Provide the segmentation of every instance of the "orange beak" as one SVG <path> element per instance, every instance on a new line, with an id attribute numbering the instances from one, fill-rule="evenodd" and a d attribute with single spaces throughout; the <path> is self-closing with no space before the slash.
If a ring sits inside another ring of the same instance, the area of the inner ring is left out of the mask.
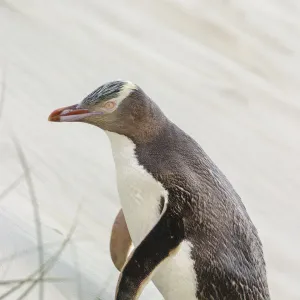
<path id="1" fill-rule="evenodd" d="M 61 108 L 55 110 L 49 115 L 48 120 L 54 122 L 71 122 L 78 121 L 83 118 L 87 116 L 90 116 L 91 114 L 88 109 L 84 109 L 78 108 L 78 104 L 70 106 Z"/>

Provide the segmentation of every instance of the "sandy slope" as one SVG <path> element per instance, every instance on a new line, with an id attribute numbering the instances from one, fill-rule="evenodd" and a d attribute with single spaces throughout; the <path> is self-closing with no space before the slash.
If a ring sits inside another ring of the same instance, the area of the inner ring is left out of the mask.
<path id="1" fill-rule="evenodd" d="M 67 247 L 53 269 L 45 275 L 47 279 L 45 286 L 44 299 L 94 299 L 98 294 L 104 299 L 112 299 L 118 274 L 110 261 L 108 247 L 110 228 L 119 206 L 115 183 L 114 167 L 107 137 L 98 129 L 82 124 L 52 124 L 47 122 L 47 116 L 54 108 L 75 103 L 103 82 L 118 78 L 129 79 L 141 85 L 160 105 L 168 116 L 194 137 L 227 175 L 243 198 L 251 216 L 258 228 L 264 244 L 272 299 L 300 300 L 300 236 L 299 205 L 300 95 L 300 4 L 298 0 L 229 0 L 176 1 L 158 0 L 147 1 L 51 0 L 1 0 L 0 5 L 0 62 L 2 89 L 5 101 L 0 105 L 0 280 L 9 280 L 21 278 L 35 271 L 38 263 L 36 235 L 31 198 L 11 135 L 15 134 L 19 140 L 29 164 L 41 215 L 45 256 L 45 260 L 57 250 L 70 229 L 79 203 L 83 202 L 73 243 Z M 151 284 L 143 294 L 142 299 L 162 299 Z M 28 283 L 6 299 L 15 299 L 29 287 Z M 34 288 L 26 299 L 38 299 L 38 288 Z M 0 285 L 0 295 L 14 285 Z M 69 281 L 52 282 L 60 276 Z"/>

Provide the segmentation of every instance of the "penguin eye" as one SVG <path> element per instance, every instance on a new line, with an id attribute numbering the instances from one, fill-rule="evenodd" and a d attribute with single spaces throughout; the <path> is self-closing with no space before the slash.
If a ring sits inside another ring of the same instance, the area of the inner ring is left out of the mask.
<path id="1" fill-rule="evenodd" d="M 108 110 L 111 110 L 115 108 L 116 104 L 114 101 L 108 101 L 104 104 L 104 108 Z"/>

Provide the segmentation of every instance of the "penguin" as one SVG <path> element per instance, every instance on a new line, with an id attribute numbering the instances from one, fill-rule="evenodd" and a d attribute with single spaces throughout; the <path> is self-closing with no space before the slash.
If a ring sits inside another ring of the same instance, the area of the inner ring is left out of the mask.
<path id="1" fill-rule="evenodd" d="M 115 253 L 122 256 L 116 266 L 121 270 L 115 296 L 115 300 L 129 300 L 138 299 L 147 284 L 151 279 L 166 300 L 206 300 L 210 299 L 251 300 L 265 300 L 270 299 L 262 244 L 257 232 L 240 198 L 228 180 L 194 139 L 169 120 L 156 103 L 137 85 L 129 81 L 117 80 L 102 85 L 77 104 L 55 110 L 49 115 L 49 121 L 60 122 L 83 122 L 94 125 L 105 131 L 109 139 L 115 164 L 117 184 L 122 210 L 114 226 L 112 235 L 118 236 L 117 223 L 123 229 L 125 246 L 119 245 L 121 249 Z M 131 240 L 134 246 L 133 251 L 129 251 Z M 112 237 L 111 244 L 112 249 L 115 243 Z"/>

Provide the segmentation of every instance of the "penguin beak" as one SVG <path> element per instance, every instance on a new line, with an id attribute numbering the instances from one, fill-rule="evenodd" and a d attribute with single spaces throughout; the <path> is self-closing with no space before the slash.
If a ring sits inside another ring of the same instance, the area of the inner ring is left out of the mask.
<path id="1" fill-rule="evenodd" d="M 52 122 L 73 122 L 78 121 L 93 114 L 92 112 L 91 112 L 87 109 L 83 109 L 78 106 L 78 104 L 70 106 L 61 108 L 55 110 L 49 115 L 48 120 Z"/>

